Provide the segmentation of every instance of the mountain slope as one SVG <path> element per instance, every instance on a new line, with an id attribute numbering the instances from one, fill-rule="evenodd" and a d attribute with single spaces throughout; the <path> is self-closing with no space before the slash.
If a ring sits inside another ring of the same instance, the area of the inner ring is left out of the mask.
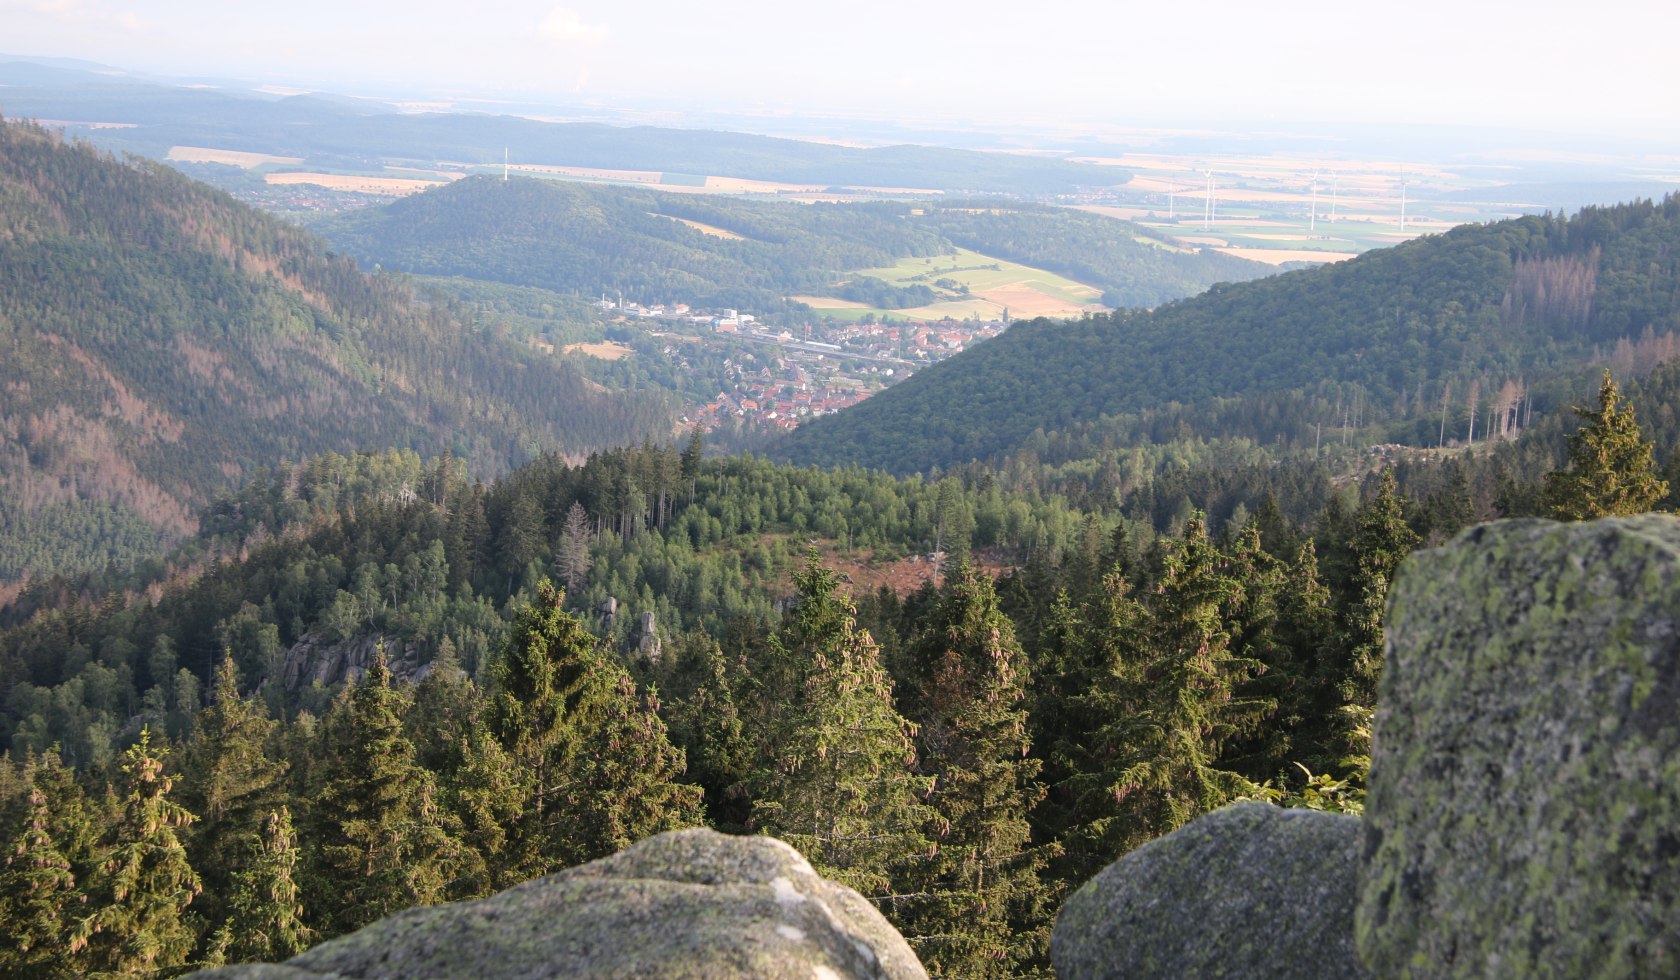
<path id="1" fill-rule="evenodd" d="M 606 293 L 641 302 L 687 302 L 699 306 L 769 310 L 790 294 L 826 290 L 838 270 L 888 265 L 904 256 L 938 254 L 945 244 L 936 234 L 915 229 L 902 220 L 903 206 L 890 204 L 802 205 L 726 200 L 698 200 L 683 195 L 527 178 L 506 181 L 478 176 L 375 208 L 351 212 L 318 226 L 334 246 L 369 261 L 415 273 L 457 276 L 595 295 Z M 686 219 L 738 237 L 727 238 L 683 224 Z"/>
<path id="2" fill-rule="evenodd" d="M 1058 208 L 988 201 L 944 205 L 885 202 L 802 204 L 708 197 L 534 179 L 499 180 L 480 176 L 322 222 L 317 227 L 335 246 L 369 261 L 415 273 L 468 277 L 593 296 L 604 293 L 646 303 L 679 301 L 706 307 L 734 307 L 762 312 L 781 308 L 789 295 L 842 295 L 850 270 L 890 267 L 900 258 L 951 253 L 956 245 L 1067 275 L 1104 290 L 1114 301 L 1145 306 L 1190 294 L 1220 280 L 1249 279 L 1272 273 L 1270 266 L 1212 253 L 1186 254 L 1138 241 L 1143 231 L 1129 222 Z M 896 307 L 924 305 L 933 299 L 930 289 L 911 286 Z"/>
<path id="3" fill-rule="evenodd" d="M 572 369 L 484 331 L 465 329 L 446 309 L 418 301 L 400 284 L 367 276 L 315 238 L 157 165 L 121 163 L 27 125 L 0 124 L 0 451 L 0 579 L 132 558 L 137 528 L 172 537 L 192 529 L 196 509 L 215 491 L 281 459 L 312 453 L 398 446 L 434 453 L 449 449 L 487 471 L 503 470 L 545 448 L 578 452 L 669 430 L 671 413 L 660 397 L 605 395 Z"/>
<path id="4" fill-rule="evenodd" d="M 1484 226 L 1467 226 L 1334 265 L 1241 284 L 1215 286 L 1205 294 L 1148 312 L 1121 312 L 1070 323 L 1030 321 L 843 412 L 800 427 L 774 454 L 799 463 L 857 463 L 903 472 L 998 456 L 1023 444 L 1036 431 L 1065 430 L 1110 415 L 1302 389 L 1336 388 L 1340 404 L 1315 419 L 1329 427 L 1358 411 L 1366 424 L 1387 423 L 1394 438 L 1423 442 L 1446 404 L 1454 422 L 1469 408 L 1465 395 L 1476 381 L 1483 412 L 1506 381 L 1531 383 L 1623 344 L 1680 327 L 1680 196 L 1582 212 L 1571 219 L 1530 217 Z"/>

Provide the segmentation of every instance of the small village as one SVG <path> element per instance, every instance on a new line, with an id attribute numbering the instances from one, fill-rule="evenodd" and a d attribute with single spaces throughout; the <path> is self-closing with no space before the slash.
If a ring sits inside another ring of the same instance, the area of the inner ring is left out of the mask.
<path id="1" fill-rule="evenodd" d="M 808 418 L 836 412 L 1004 330 L 1008 320 L 894 320 L 890 322 L 821 320 L 790 328 L 765 325 L 755 315 L 734 309 L 696 310 L 687 304 L 645 305 L 602 299 L 594 306 L 609 318 L 652 323 L 654 335 L 718 345 L 733 352 L 724 362 L 731 386 L 688 412 L 681 421 L 709 431 L 727 423 L 743 421 L 773 429 L 792 429 Z M 677 347 L 666 345 L 666 356 L 681 357 Z"/>

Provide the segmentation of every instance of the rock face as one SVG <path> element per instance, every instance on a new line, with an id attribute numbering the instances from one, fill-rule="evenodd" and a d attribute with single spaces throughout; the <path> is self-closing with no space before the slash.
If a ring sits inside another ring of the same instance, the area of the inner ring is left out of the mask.
<path id="1" fill-rule="evenodd" d="M 1365 976 L 1353 951 L 1353 917 L 1360 821 L 1353 817 L 1249 803 L 1226 806 L 1131 852 L 1097 875 L 1070 898 L 1058 918 L 1050 949 L 1058 976 L 1068 980 L 1109 977 L 1127 978 Z"/>
<path id="2" fill-rule="evenodd" d="M 394 679 L 416 683 L 423 679 L 430 666 L 420 664 L 418 650 L 414 644 L 396 644 L 377 634 L 364 634 L 345 641 L 331 642 L 317 633 L 310 633 L 286 650 L 280 664 L 280 680 L 286 691 L 294 694 L 318 683 L 329 687 L 358 680 L 372 663 L 377 648 L 383 643 Z"/>
<path id="3" fill-rule="evenodd" d="M 1400 976 L 1680 976 L 1680 520 L 1651 516 L 1563 525 L 1545 521 L 1506 521 L 1468 530 L 1446 547 L 1412 557 L 1391 589 L 1388 656 L 1379 705 L 1366 819 L 1357 931 L 1360 953 L 1378 974 Z"/>
<path id="4" fill-rule="evenodd" d="M 316 947 L 282 965 L 234 967 L 200 973 L 195 976 L 252 980 L 305 980 L 330 977 L 399 978 L 700 978 L 741 976 L 811 980 L 925 978 L 925 972 L 904 940 L 868 902 L 851 890 L 820 878 L 792 847 L 767 837 L 731 837 L 696 828 L 653 837 L 611 857 L 529 882 L 483 900 L 406 911 Z"/>

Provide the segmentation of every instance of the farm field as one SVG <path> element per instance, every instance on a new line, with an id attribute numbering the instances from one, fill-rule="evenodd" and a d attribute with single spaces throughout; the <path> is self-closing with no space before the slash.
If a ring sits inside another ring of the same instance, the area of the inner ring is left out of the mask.
<path id="1" fill-rule="evenodd" d="M 303 162 L 303 158 L 277 156 L 260 153 L 191 146 L 172 146 L 166 156 L 166 160 L 188 163 L 208 163 L 228 165 L 251 169 L 267 165 L 295 165 Z"/>
<path id="2" fill-rule="evenodd" d="M 284 185 L 305 184 L 324 187 L 333 190 L 388 196 L 399 196 L 425 190 L 447 182 L 448 178 L 433 179 L 405 178 L 317 172 L 288 172 L 268 172 L 263 179 L 270 185 Z"/>
<path id="3" fill-rule="evenodd" d="M 1270 263 L 1339 261 L 1369 250 L 1444 231 L 1458 224 L 1514 216 L 1520 209 L 1462 203 L 1448 196 L 1486 182 L 1440 166 L 1385 160 L 1332 160 L 1287 156 L 1188 156 L 1152 153 L 1127 154 L 1116 157 L 1076 157 L 1080 162 L 1124 167 L 1133 173 L 1131 181 L 1100 202 L 1077 205 L 1085 210 L 1137 222 L 1185 244 Z M 1209 214 L 1209 171 L 1213 180 L 1211 221 Z M 1405 229 L 1401 228 L 1402 195 L 1405 200 Z"/>
<path id="4" fill-rule="evenodd" d="M 1100 310 L 1100 290 L 1049 272 L 960 248 L 955 255 L 904 259 L 890 267 L 853 271 L 855 275 L 875 277 L 897 286 L 927 285 L 944 298 L 923 307 L 887 310 L 827 297 L 797 297 L 822 313 L 840 319 L 860 319 L 867 315 L 917 320 L 961 319 L 1000 319 L 1006 310 L 1013 319 L 1046 316 L 1077 316 L 1084 312 Z M 934 284 L 941 278 L 968 287 L 968 293 Z"/>

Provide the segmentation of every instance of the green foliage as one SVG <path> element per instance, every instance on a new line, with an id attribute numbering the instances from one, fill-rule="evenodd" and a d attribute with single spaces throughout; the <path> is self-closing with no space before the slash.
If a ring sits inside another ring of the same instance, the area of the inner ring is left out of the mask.
<path id="1" fill-rule="evenodd" d="M 1349 704 L 1374 707 L 1384 654 L 1384 628 L 1388 588 L 1402 560 L 1419 544 L 1419 538 L 1403 519 L 1398 489 L 1392 473 L 1385 471 L 1380 478 L 1376 495 L 1357 511 L 1351 549 L 1356 568 L 1350 585 L 1355 598 L 1346 615 L 1347 644 L 1351 662 L 1343 692 Z"/>
<path id="2" fill-rule="evenodd" d="M 37 786 L 28 788 L 28 809 L 21 828 L 7 843 L 4 868 L 0 872 L 0 971 L 8 975 L 53 977 L 77 975 L 81 966 L 78 957 L 67 948 L 63 938 L 70 934 L 87 898 L 78 889 L 70 863 L 52 837 L 47 797 Z"/>
<path id="3" fill-rule="evenodd" d="M 315 897 L 305 905 L 315 910 L 323 934 L 331 935 L 353 930 L 406 907 L 443 902 L 458 859 L 458 844 L 448 835 L 438 801 L 434 775 L 417 764 L 414 747 L 402 726 L 405 696 L 392 686 L 383 650 L 379 651 L 362 679 L 337 700 L 323 730 L 331 740 L 322 746 L 322 786 L 309 807 L 310 839 L 315 850 Z"/>
<path id="4" fill-rule="evenodd" d="M 876 899 L 889 895 L 895 871 L 930 846 L 924 835 L 931 814 L 922 802 L 932 780 L 916 774 L 912 727 L 894 710 L 890 682 L 871 636 L 856 629 L 854 604 L 836 591 L 835 577 L 812 556 L 796 579 L 799 605 L 775 638 L 774 648 L 792 683 L 793 699 L 777 708 L 778 729 L 769 741 L 759 770 L 754 821 L 760 829 L 797 847 L 821 874 Z"/>
<path id="5" fill-rule="evenodd" d="M 1077 764 L 1069 785 L 1074 797 L 1074 815 L 1068 841 L 1071 854 L 1087 875 L 1139 844 L 1183 825 L 1196 815 L 1258 792 L 1258 786 L 1219 764 L 1225 741 L 1251 730 L 1272 705 L 1238 693 L 1258 663 L 1231 647 L 1231 613 L 1241 594 L 1238 582 L 1229 574 L 1229 559 L 1215 549 L 1198 514 L 1186 524 L 1184 537 L 1166 553 L 1161 579 L 1141 611 L 1128 610 L 1120 615 L 1121 622 L 1140 622 L 1141 629 L 1125 638 L 1087 698 L 1103 720 L 1079 751 L 1086 761 Z"/>
<path id="6" fill-rule="evenodd" d="M 1640 432 L 1632 405 L 1617 408 L 1622 397 L 1608 369 L 1604 371 L 1597 410 L 1575 408 L 1575 414 L 1585 422 L 1568 440 L 1569 468 L 1546 475 L 1543 497 L 1550 516 L 1567 522 L 1610 516 L 1630 516 L 1648 512 L 1669 493 L 1668 485 L 1654 472 L 1652 445 Z"/>
<path id="7" fill-rule="evenodd" d="M 519 612 L 494 671 L 495 688 L 490 707 L 490 727 L 525 779 L 523 817 L 516 835 L 516 867 L 534 874 L 607 855 L 649 834 L 700 823 L 699 790 L 676 781 L 684 769 L 683 755 L 670 745 L 653 697 L 642 698 L 626 672 L 604 656 L 578 619 L 562 609 L 563 596 L 545 581 L 538 586 L 535 600 Z"/>
<path id="8" fill-rule="evenodd" d="M 224 657 L 219 664 L 210 705 L 199 713 L 186 749 L 182 754 L 181 802 L 198 817 L 186 845 L 192 865 L 200 870 L 209 894 L 199 910 L 213 921 L 221 916 L 216 901 L 227 892 L 228 874 L 245 863 L 246 854 L 259 845 L 265 820 L 279 797 L 286 764 L 270 757 L 267 749 L 277 727 L 262 705 L 243 699 L 239 694 L 232 656 Z"/>
<path id="9" fill-rule="evenodd" d="M 914 676 L 919 771 L 934 778 L 927 803 L 934 815 L 927 832 L 935 847 L 906 865 L 890 912 L 932 974 L 964 977 L 1011 976 L 1030 966 L 1043 969 L 1047 962 L 1053 890 L 1040 878 L 1052 849 L 1032 847 L 1028 816 L 1046 793 L 1037 777 L 1043 762 L 1031 755 L 1025 706 L 1029 664 L 998 604 L 992 581 L 968 564 L 955 570 L 906 655 Z"/>
<path id="10" fill-rule="evenodd" d="M 70 933 L 69 944 L 72 953 L 86 949 L 94 970 L 122 976 L 144 975 L 185 964 L 197 938 L 185 910 L 202 889 L 198 874 L 192 869 L 178 831 L 194 822 L 194 816 L 169 796 L 174 781 L 163 770 L 165 751 L 152 749 L 149 730 L 142 730 L 139 741 L 124 754 L 121 815 L 109 830 L 102 865 L 90 884 L 90 914 Z"/>
<path id="11" fill-rule="evenodd" d="M 233 889 L 229 903 L 231 914 L 212 942 L 219 956 L 238 962 L 251 961 L 277 962 L 299 954 L 309 947 L 316 933 L 306 925 L 296 878 L 299 856 L 289 809 L 283 806 L 267 815 L 261 838 L 250 842 L 251 856 L 233 876 Z"/>

